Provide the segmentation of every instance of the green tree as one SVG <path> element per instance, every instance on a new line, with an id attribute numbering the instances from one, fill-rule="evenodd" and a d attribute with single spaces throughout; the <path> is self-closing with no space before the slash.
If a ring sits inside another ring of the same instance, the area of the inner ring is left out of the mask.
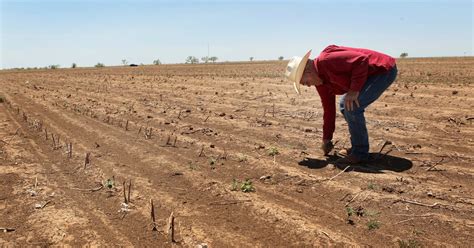
<path id="1" fill-rule="evenodd" d="M 194 64 L 199 63 L 199 59 L 194 56 L 189 56 L 187 57 L 185 62 L 187 63 Z"/>
<path id="2" fill-rule="evenodd" d="M 72 63 L 71 68 L 76 68 L 77 67 L 76 63 Z"/>
<path id="3" fill-rule="evenodd" d="M 95 66 L 95 67 L 100 68 L 100 67 L 104 67 L 106 66 L 102 63 L 98 62 Z"/>
<path id="4" fill-rule="evenodd" d="M 218 60 L 218 57 L 214 56 L 213 56 L 208 59 L 214 63 Z"/>
<path id="5" fill-rule="evenodd" d="M 404 58 L 408 57 L 408 53 L 405 52 L 400 54 L 400 58 Z"/>
<path id="6" fill-rule="evenodd" d="M 57 69 L 61 66 L 59 65 L 49 65 L 48 68 L 51 69 Z"/>
<path id="7" fill-rule="evenodd" d="M 161 65 L 161 61 L 158 59 L 157 59 L 153 61 L 153 64 L 156 65 Z"/>
<path id="8" fill-rule="evenodd" d="M 252 61 L 254 60 L 254 57 L 249 57 L 249 60 Z"/>
<path id="9" fill-rule="evenodd" d="M 282 61 L 284 58 L 283 56 L 280 56 L 279 55 L 278 60 Z"/>
<path id="10" fill-rule="evenodd" d="M 128 61 L 126 59 L 122 59 L 122 63 L 124 66 L 128 65 Z"/>
<path id="11" fill-rule="evenodd" d="M 209 63 L 207 62 L 211 59 L 209 57 L 205 56 L 206 57 L 202 57 L 201 60 L 205 63 Z"/>

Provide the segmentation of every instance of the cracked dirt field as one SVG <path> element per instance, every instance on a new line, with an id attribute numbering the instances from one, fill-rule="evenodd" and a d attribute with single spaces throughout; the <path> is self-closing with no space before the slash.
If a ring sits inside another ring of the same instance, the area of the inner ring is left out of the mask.
<path id="1" fill-rule="evenodd" d="M 290 83 L 284 80 L 283 73 L 286 62 L 267 62 L 91 68 L 16 71 L 8 70 L 0 71 L 0 226 L 0 246 L 112 246 L 193 247 L 200 244 L 215 247 L 401 246 L 407 245 L 467 247 L 474 242 L 474 132 L 472 108 L 474 104 L 474 57 L 462 58 L 398 59 L 399 74 L 396 81 L 381 98 L 367 109 L 366 115 L 374 161 L 364 166 L 337 168 L 332 163 L 337 156 L 324 157 L 318 148 L 322 133 L 322 109 L 315 88 L 304 88 L 301 97 L 296 96 Z M 349 146 L 347 126 L 338 112 L 335 137 L 337 149 Z M 174 215 L 174 243 L 165 229 L 172 211 Z M 126 180 L 126 189 L 132 180 L 130 203 L 124 206 L 123 185 Z M 153 200 L 157 231 L 152 231 L 153 225 L 150 215 L 150 199 Z M 85 164 L 85 153 L 90 153 L 90 162 Z M 379 154 L 379 150 L 386 141 L 390 141 Z M 70 159 L 68 143 L 73 145 Z"/>

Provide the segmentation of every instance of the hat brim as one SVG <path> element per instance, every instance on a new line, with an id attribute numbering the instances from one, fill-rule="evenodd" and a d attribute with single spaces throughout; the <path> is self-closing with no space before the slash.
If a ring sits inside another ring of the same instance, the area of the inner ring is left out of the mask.
<path id="1" fill-rule="evenodd" d="M 302 59 L 298 66 L 297 70 L 296 71 L 296 80 L 294 83 L 294 87 L 297 94 L 301 94 L 300 86 L 300 82 L 304 72 L 304 70 L 312 50 L 309 50 Z"/>

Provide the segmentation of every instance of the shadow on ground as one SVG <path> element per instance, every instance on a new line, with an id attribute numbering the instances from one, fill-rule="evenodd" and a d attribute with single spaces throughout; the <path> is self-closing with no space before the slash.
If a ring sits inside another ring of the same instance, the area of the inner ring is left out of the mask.
<path id="1" fill-rule="evenodd" d="M 382 158 L 378 158 L 379 154 L 377 153 L 370 154 L 371 159 L 368 162 L 355 165 L 351 165 L 346 171 L 352 171 L 368 173 L 383 173 L 384 170 L 387 170 L 397 172 L 402 172 L 408 170 L 413 167 L 413 163 L 409 160 L 404 158 L 388 155 L 383 156 Z M 298 163 L 300 165 L 305 166 L 311 169 L 320 169 L 325 167 L 330 164 L 334 164 L 337 168 L 341 169 L 345 169 L 347 165 L 341 165 L 335 164 L 335 161 L 341 157 L 335 155 L 331 155 L 324 159 L 306 158 Z"/>

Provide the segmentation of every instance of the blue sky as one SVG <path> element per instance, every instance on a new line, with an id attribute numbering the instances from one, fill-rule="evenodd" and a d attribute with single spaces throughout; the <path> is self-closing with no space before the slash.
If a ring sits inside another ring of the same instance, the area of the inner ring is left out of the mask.
<path id="1" fill-rule="evenodd" d="M 408 1 L 404 0 L 318 1 L 154 1 L 139 0 L 135 1 L 105 0 L 22 1 L 0 0 L 0 48 L 0 68 L 48 66 L 55 63 L 68 68 L 74 62 L 81 66 L 92 66 L 98 62 L 108 65 L 120 65 L 123 58 L 132 63 L 151 64 L 153 60 L 159 59 L 164 63 L 181 63 L 190 55 L 200 58 L 207 55 L 209 43 L 211 56 L 217 56 L 220 61 L 247 61 L 251 56 L 258 60 L 275 59 L 279 56 L 289 57 L 304 54 L 307 49 L 313 49 L 314 58 L 326 45 L 333 44 L 374 49 L 397 57 L 404 51 L 411 57 L 454 56 L 473 56 L 473 0 L 454 0 Z"/>

